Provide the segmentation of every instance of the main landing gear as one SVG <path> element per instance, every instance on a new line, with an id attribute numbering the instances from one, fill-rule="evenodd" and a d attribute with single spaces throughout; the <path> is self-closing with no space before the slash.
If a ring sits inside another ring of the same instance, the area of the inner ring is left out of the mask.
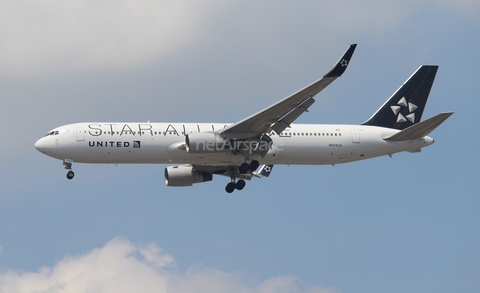
<path id="1" fill-rule="evenodd" d="M 236 182 L 232 178 L 232 182 L 228 183 L 225 189 L 227 193 L 232 193 L 235 189 L 240 190 L 241 190 L 245 187 L 246 183 L 243 179 L 241 179 Z"/>
<path id="2" fill-rule="evenodd" d="M 255 171 L 259 166 L 259 162 L 256 160 L 252 160 L 250 164 L 246 163 L 242 163 L 238 169 L 239 173 L 244 174 L 245 174 L 249 171 Z"/>
<path id="3" fill-rule="evenodd" d="M 73 160 L 69 159 L 65 159 L 63 162 L 64 167 L 69 170 L 66 175 L 67 179 L 72 180 L 75 174 L 72 170 L 72 166 Z"/>
<path id="4" fill-rule="evenodd" d="M 232 175 L 230 184 L 229 182 L 225 188 L 225 189 L 227 193 L 232 193 L 235 189 L 240 190 L 244 188 L 246 184 L 245 180 L 241 179 L 237 181 L 236 180 L 235 176 Z M 242 174 L 246 174 L 250 171 L 251 172 L 253 172 L 257 170 L 259 166 L 259 162 L 257 160 L 253 160 L 249 163 L 242 163 L 238 168 L 238 173 Z"/>

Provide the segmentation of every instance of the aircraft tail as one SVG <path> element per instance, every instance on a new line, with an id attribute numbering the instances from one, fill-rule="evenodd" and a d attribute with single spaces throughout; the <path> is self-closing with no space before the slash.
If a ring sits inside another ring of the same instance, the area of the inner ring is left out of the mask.
<path id="1" fill-rule="evenodd" d="M 419 122 L 422 116 L 427 100 L 437 72 L 438 66 L 430 65 L 424 65 L 419 68 L 387 101 L 371 118 L 361 125 L 365 125 L 376 126 L 403 130 Z"/>

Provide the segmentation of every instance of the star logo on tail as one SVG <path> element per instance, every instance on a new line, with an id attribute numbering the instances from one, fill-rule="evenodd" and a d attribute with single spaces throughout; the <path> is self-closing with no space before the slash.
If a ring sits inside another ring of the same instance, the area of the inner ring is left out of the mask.
<path id="1" fill-rule="evenodd" d="M 398 101 L 397 105 L 391 106 L 391 108 L 393 112 L 397 117 L 397 123 L 402 123 L 408 121 L 412 122 L 410 123 L 415 123 L 415 115 L 414 111 L 419 107 L 414 104 L 409 102 L 407 102 L 405 97 L 403 97 Z M 408 110 L 409 114 L 405 116 L 400 113 L 402 107 L 408 107 Z"/>

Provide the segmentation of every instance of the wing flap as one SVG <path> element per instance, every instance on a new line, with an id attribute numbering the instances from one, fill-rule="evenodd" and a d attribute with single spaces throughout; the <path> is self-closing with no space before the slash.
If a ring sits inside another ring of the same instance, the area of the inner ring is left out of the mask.
<path id="1" fill-rule="evenodd" d="M 272 128 L 276 133 L 280 133 L 286 128 L 290 126 L 290 124 L 294 122 L 299 116 L 305 112 L 308 112 L 308 108 L 316 101 L 311 97 L 309 97 L 299 105 L 295 105 L 293 109 L 288 113 L 277 121 L 272 127 Z"/>

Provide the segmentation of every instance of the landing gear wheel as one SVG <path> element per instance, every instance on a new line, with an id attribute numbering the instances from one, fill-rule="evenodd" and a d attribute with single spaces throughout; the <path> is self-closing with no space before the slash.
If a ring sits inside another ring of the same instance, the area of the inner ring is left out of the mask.
<path id="1" fill-rule="evenodd" d="M 240 179 L 240 181 L 239 179 L 235 185 L 235 187 L 237 190 L 241 190 L 245 187 L 246 183 L 244 180 Z"/>
<path id="2" fill-rule="evenodd" d="M 72 171 L 67 172 L 67 176 L 66 174 L 67 179 L 71 180 L 71 178 L 72 180 L 74 176 L 74 172 Z"/>
<path id="3" fill-rule="evenodd" d="M 225 188 L 225 189 L 227 193 L 231 193 L 235 190 L 236 186 L 237 185 L 233 182 L 229 182 L 231 183 L 228 183 L 226 187 Z"/>
<path id="4" fill-rule="evenodd" d="M 252 172 L 256 170 L 257 170 L 257 169 L 259 166 L 259 162 L 256 160 L 252 160 L 254 161 L 251 161 L 249 168 Z"/>
<path id="5" fill-rule="evenodd" d="M 250 165 L 246 163 L 242 163 L 239 168 L 239 170 L 238 168 L 239 173 L 244 174 L 246 174 L 250 168 Z"/>

